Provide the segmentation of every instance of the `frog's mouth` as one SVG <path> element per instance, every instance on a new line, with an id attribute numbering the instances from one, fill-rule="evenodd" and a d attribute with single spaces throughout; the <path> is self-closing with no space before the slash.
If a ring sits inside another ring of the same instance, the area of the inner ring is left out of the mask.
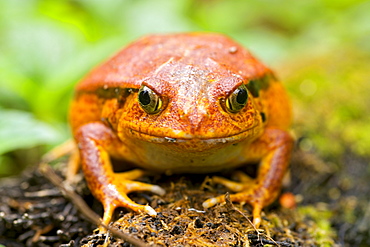
<path id="1" fill-rule="evenodd" d="M 170 136 L 158 136 L 142 132 L 132 129 L 129 131 L 132 136 L 140 140 L 153 143 L 176 143 L 180 144 L 191 143 L 201 143 L 206 145 L 223 144 L 228 144 L 237 143 L 244 140 L 253 140 L 261 134 L 260 128 L 255 128 L 258 126 L 255 125 L 241 132 L 232 135 L 226 136 L 208 136 L 194 135 L 181 132 L 176 132 L 176 135 Z"/>

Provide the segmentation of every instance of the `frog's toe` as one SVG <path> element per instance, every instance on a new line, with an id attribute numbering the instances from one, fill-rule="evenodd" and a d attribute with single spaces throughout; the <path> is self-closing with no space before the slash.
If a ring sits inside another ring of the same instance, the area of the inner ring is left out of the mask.
<path id="1" fill-rule="evenodd" d="M 160 186 L 154 185 L 153 185 L 150 190 L 152 193 L 162 196 L 165 195 L 166 191 L 162 188 Z"/>
<path id="2" fill-rule="evenodd" d="M 143 212 L 155 217 L 156 213 L 152 207 L 145 205 L 141 205 L 134 202 L 130 199 L 127 195 L 132 192 L 143 191 L 148 191 L 160 195 L 164 195 L 166 191 L 159 186 L 135 181 L 127 180 L 116 183 L 115 191 L 118 192 L 116 196 L 112 202 L 118 207 L 123 207 L 128 208 L 136 212 Z M 107 207 L 111 207 L 108 204 Z M 109 203 L 109 198 L 108 201 Z"/>
<path id="3" fill-rule="evenodd" d="M 144 212 L 153 217 L 154 217 L 158 214 L 157 213 L 153 208 L 148 205 L 145 205 L 144 208 Z"/>
<path id="4" fill-rule="evenodd" d="M 261 215 L 262 207 L 258 206 L 254 206 L 253 211 L 253 223 L 256 228 L 258 228 L 260 225 L 262 220 Z"/>
<path id="5" fill-rule="evenodd" d="M 216 197 L 208 199 L 207 200 L 203 202 L 202 206 L 205 208 L 209 208 L 214 206 L 219 203 L 224 202 L 224 199 L 221 198 L 225 196 L 218 196 L 220 197 Z"/>
<path id="6" fill-rule="evenodd" d="M 122 185 L 120 186 L 123 187 L 118 189 L 121 191 L 125 191 L 123 192 L 128 193 L 136 191 L 149 191 L 155 194 L 160 195 L 164 195 L 166 191 L 159 186 L 140 182 L 136 181 L 132 181 L 143 176 L 147 173 L 146 172 L 140 169 L 135 169 L 133 170 L 132 170 L 120 173 L 115 173 L 114 176 L 114 180 L 118 182 L 116 184 Z"/>
<path id="7" fill-rule="evenodd" d="M 239 170 L 238 170 L 233 173 L 233 175 L 241 182 L 239 183 L 247 184 L 251 184 L 255 182 L 255 179 L 252 178 L 245 173 Z"/>
<path id="8" fill-rule="evenodd" d="M 213 182 L 218 184 L 222 184 L 223 185 L 229 189 L 235 192 L 238 192 L 244 190 L 246 184 L 233 181 L 227 179 L 222 177 L 214 176 L 212 179 Z"/>
<path id="9" fill-rule="evenodd" d="M 166 191 L 159 186 L 148 184 L 136 181 L 122 179 L 118 179 L 119 177 L 114 177 L 114 181 L 103 189 L 102 193 L 97 193 L 95 196 L 99 198 L 103 205 L 104 209 L 104 213 L 102 221 L 103 224 L 108 225 L 111 221 L 113 213 L 116 208 L 121 207 L 126 208 L 139 213 L 145 213 L 151 216 L 156 216 L 157 214 L 153 208 L 148 205 L 143 205 L 133 202 L 128 196 L 129 193 L 137 191 L 149 191 L 159 195 L 163 195 Z M 103 233 L 106 231 L 102 226 L 98 229 Z"/>
<path id="10" fill-rule="evenodd" d="M 156 211 L 151 207 L 148 205 L 143 205 L 137 204 L 133 202 L 129 199 L 128 200 L 124 199 L 124 200 L 117 204 L 118 203 L 105 203 L 104 208 L 104 213 L 103 218 L 101 222 L 106 226 L 110 223 L 115 209 L 118 207 L 123 207 L 128 208 L 134 211 L 139 212 L 147 213 L 149 215 L 153 217 L 157 215 Z M 106 233 L 107 231 L 105 227 L 101 226 L 99 226 L 99 233 Z"/>
<path id="11" fill-rule="evenodd" d="M 125 188 L 125 192 L 128 193 L 134 192 L 137 191 L 148 191 L 153 193 L 159 195 L 163 196 L 165 194 L 165 190 L 159 186 L 135 181 L 128 181 L 130 180 L 122 182 L 121 183 Z"/>
<path id="12" fill-rule="evenodd" d="M 209 208 L 214 206 L 219 203 L 224 203 L 225 201 L 225 195 L 222 195 L 220 196 L 208 199 L 207 200 L 203 202 L 202 206 L 205 208 Z M 235 194 L 231 194 L 230 196 L 230 200 L 233 202 L 240 202 L 242 203 L 249 202 L 249 198 L 247 198 L 245 197 L 245 193 L 239 193 Z"/>

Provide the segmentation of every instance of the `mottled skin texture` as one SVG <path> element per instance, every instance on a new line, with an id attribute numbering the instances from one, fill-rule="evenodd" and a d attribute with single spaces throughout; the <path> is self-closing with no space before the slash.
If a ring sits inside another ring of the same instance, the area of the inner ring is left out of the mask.
<path id="1" fill-rule="evenodd" d="M 213 172 L 240 166 L 253 162 L 260 162 L 256 179 L 252 179 L 239 172 L 239 184 L 216 176 L 213 181 L 223 184 L 237 193 L 230 196 L 233 202 L 246 202 L 253 206 L 254 224 L 258 226 L 261 220 L 260 214 L 263 207 L 275 200 L 279 191 L 283 177 L 289 162 L 293 141 L 287 130 L 291 121 L 290 105 L 285 91 L 269 69 L 256 60 L 246 49 L 223 35 L 204 33 L 186 33 L 188 34 L 156 35 L 144 37 L 126 47 L 116 55 L 95 69 L 76 86 L 76 94 L 70 109 L 70 122 L 75 140 L 79 148 L 79 156 L 75 154 L 74 165 L 80 159 L 88 185 L 95 197 L 101 201 L 104 207 L 103 223 L 109 223 L 115 208 L 120 206 L 155 215 L 155 211 L 148 206 L 137 205 L 127 197 L 128 192 L 140 190 L 163 194 L 163 190 L 157 186 L 132 181 L 143 175 L 143 170 L 135 170 L 123 173 L 114 173 L 109 157 L 133 164 L 141 169 L 170 173 L 196 172 L 201 173 Z M 145 85 L 150 89 L 163 101 L 159 111 L 154 114 L 146 112 L 138 101 L 138 90 Z M 236 112 L 229 112 L 226 102 L 230 95 L 244 84 L 248 89 L 248 98 L 244 107 Z M 207 201 L 202 205 L 207 208 L 224 201 L 224 195 Z M 69 169 L 75 170 L 76 164 Z"/>

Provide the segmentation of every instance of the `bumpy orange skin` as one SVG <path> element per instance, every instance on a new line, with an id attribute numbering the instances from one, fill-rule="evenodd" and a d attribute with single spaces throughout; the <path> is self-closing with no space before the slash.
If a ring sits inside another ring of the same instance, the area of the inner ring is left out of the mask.
<path id="1" fill-rule="evenodd" d="M 110 162 L 111 157 L 147 170 L 171 173 L 193 172 L 204 173 L 228 169 L 252 162 L 260 162 L 257 178 L 253 180 L 240 174 L 240 184 L 220 178 L 214 180 L 224 184 L 237 193 L 231 196 L 232 201 L 250 203 L 253 207 L 254 223 L 258 226 L 260 222 L 260 213 L 263 207 L 275 200 L 279 191 L 282 179 L 288 165 L 293 141 L 287 131 L 291 121 L 291 111 L 288 98 L 282 86 L 268 69 L 241 46 L 223 35 L 206 33 L 186 33 L 169 35 L 155 35 L 142 38 L 126 47 L 116 55 L 95 69 L 76 86 L 76 94 L 70 109 L 70 122 L 75 140 L 78 145 L 83 170 L 88 184 L 93 193 L 103 204 L 105 210 L 103 222 L 109 224 L 114 208 L 121 206 L 155 215 L 154 210 L 134 203 L 127 197 L 127 193 L 138 190 L 148 190 L 160 194 L 165 193 L 158 187 L 131 181 L 143 175 L 141 170 L 125 173 L 115 173 Z M 158 113 L 150 114 L 143 110 L 138 101 L 138 89 L 143 85 L 149 87 L 162 99 L 163 105 Z M 243 83 L 250 89 L 248 101 L 245 107 L 236 113 L 229 112 L 224 105 L 228 96 Z M 224 200 L 222 196 L 205 201 L 204 206 L 209 207 Z"/>

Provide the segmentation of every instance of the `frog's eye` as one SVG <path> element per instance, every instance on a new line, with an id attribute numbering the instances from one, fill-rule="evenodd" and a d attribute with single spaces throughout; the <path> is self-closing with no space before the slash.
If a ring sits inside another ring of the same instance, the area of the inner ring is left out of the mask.
<path id="1" fill-rule="evenodd" d="M 226 108 L 229 112 L 234 113 L 238 112 L 247 104 L 248 98 L 248 91 L 245 85 L 243 84 L 240 86 L 233 92 L 231 94 L 226 100 L 225 104 L 226 106 Z"/>
<path id="2" fill-rule="evenodd" d="M 162 106 L 162 101 L 160 97 L 152 90 L 148 87 L 147 86 L 143 86 L 139 89 L 138 96 L 138 100 L 141 107 L 149 114 L 154 114 L 159 112 Z"/>

